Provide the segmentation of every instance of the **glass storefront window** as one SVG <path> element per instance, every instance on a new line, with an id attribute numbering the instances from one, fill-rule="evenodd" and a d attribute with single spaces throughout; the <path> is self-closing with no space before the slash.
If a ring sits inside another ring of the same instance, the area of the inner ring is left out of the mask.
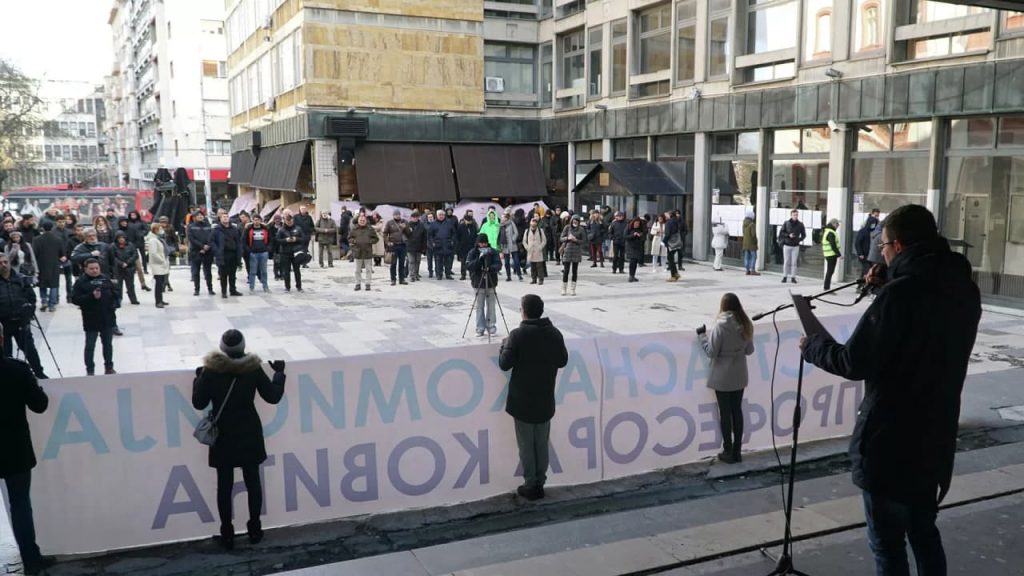
<path id="1" fill-rule="evenodd" d="M 1024 299 L 1024 155 L 1014 156 L 948 157 L 947 186 L 943 200 L 942 234 L 949 239 L 953 247 L 966 255 L 974 270 L 974 276 L 983 294 Z"/>
<path id="2" fill-rule="evenodd" d="M 1014 117 L 1004 117 L 999 120 L 999 147 L 1017 147 L 1024 146 L 1024 116 L 1018 116 Z"/>
<path id="3" fill-rule="evenodd" d="M 932 126 L 930 122 L 912 122 L 910 123 L 897 123 L 893 125 L 892 138 L 893 136 L 893 150 L 925 150 L 929 148 L 931 144 Z"/>
<path id="4" fill-rule="evenodd" d="M 882 211 L 883 216 L 898 207 L 907 204 L 926 204 L 929 159 L 924 155 L 918 156 L 858 158 L 853 159 L 853 178 L 852 187 L 854 198 L 854 218 L 856 222 L 862 221 L 865 214 L 876 208 Z"/>
<path id="5" fill-rule="evenodd" d="M 747 154 L 755 155 L 759 153 L 760 143 L 760 132 L 745 132 L 737 134 L 737 152 L 742 155 Z"/>
<path id="6" fill-rule="evenodd" d="M 995 141 L 995 119 L 991 118 L 969 118 L 951 120 L 950 133 L 950 149 L 983 148 L 989 148 L 993 146 Z"/>
<path id="7" fill-rule="evenodd" d="M 820 232 L 826 220 L 829 172 L 829 152 L 831 131 L 826 127 L 811 127 L 799 129 L 778 130 L 773 133 L 773 150 L 771 166 L 769 213 L 769 237 L 765 243 L 768 251 L 765 256 L 766 267 L 770 270 L 781 270 L 783 259 L 782 249 L 777 240 L 780 226 L 790 218 L 790 212 L 795 209 L 801 211 L 801 217 L 808 234 L 797 261 L 798 274 L 810 276 L 821 276 L 824 264 L 820 243 Z"/>
<path id="8" fill-rule="evenodd" d="M 723 222 L 729 229 L 730 241 L 725 253 L 725 258 L 729 263 L 739 265 L 742 260 L 742 222 L 748 212 L 752 211 L 757 199 L 756 196 L 759 177 L 757 165 L 757 156 L 760 146 L 760 132 L 744 132 L 736 134 L 712 134 L 712 155 L 709 167 L 709 179 L 711 202 L 710 222 Z"/>

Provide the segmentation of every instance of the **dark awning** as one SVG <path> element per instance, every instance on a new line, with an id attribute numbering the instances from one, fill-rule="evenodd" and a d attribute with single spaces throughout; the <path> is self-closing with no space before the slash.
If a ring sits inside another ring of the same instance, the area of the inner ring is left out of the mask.
<path id="1" fill-rule="evenodd" d="M 685 180 L 686 165 L 667 162 L 654 162 L 642 160 L 624 160 L 620 161 L 603 161 L 596 165 L 576 186 L 575 190 L 597 191 L 609 184 L 601 181 L 600 175 L 605 172 L 622 188 L 635 195 L 650 195 L 673 196 L 686 195 L 692 193 L 680 182 Z"/>
<path id="2" fill-rule="evenodd" d="M 276 190 L 295 191 L 299 177 L 306 155 L 309 143 L 305 141 L 261 149 L 251 184 L 258 188 Z"/>
<path id="3" fill-rule="evenodd" d="M 457 199 L 450 152 L 445 144 L 363 143 L 356 151 L 355 162 L 359 201 L 365 204 L 406 204 L 418 202 L 453 202 Z"/>
<path id="4" fill-rule="evenodd" d="M 230 175 L 229 182 L 233 184 L 250 184 L 252 181 L 257 161 L 255 154 L 250 150 L 245 150 L 232 153 Z"/>
<path id="5" fill-rule="evenodd" d="M 540 150 L 536 147 L 525 145 L 512 146 L 498 145 L 452 145 L 460 198 L 536 198 L 546 196 L 547 192 L 541 164 Z"/>

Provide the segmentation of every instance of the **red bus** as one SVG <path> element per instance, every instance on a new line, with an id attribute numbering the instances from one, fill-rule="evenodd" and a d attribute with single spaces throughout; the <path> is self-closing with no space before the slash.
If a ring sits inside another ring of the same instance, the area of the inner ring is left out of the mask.
<path id="1" fill-rule="evenodd" d="M 117 216 L 126 216 L 131 210 L 138 210 L 146 222 L 152 219 L 149 210 L 154 203 L 152 190 L 105 187 L 82 189 L 74 188 L 67 184 L 51 186 L 41 186 L 7 190 L 2 193 L 2 209 L 15 214 L 30 212 L 40 216 L 53 205 L 64 213 L 70 212 L 76 214 L 80 220 L 88 221 L 97 215 L 105 214 L 108 208 L 113 208 Z"/>

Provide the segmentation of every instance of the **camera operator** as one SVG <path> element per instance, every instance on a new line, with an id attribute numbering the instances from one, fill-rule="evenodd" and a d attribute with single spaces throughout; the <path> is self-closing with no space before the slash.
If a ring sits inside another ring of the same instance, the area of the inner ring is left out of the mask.
<path id="1" fill-rule="evenodd" d="M 5 356 L 12 357 L 12 340 L 16 343 L 38 379 L 48 379 L 43 370 L 30 328 L 30 323 L 35 314 L 36 296 L 31 279 L 22 275 L 11 268 L 9 257 L 0 252 L 0 322 L 4 330 L 3 348 Z"/>
<path id="2" fill-rule="evenodd" d="M 979 289 L 971 278 L 971 265 L 963 255 L 951 251 L 947 241 L 939 236 L 933 215 L 922 205 L 906 205 L 895 210 L 884 220 L 879 247 L 888 266 L 888 278 L 844 346 L 823 335 L 813 335 L 800 342 L 805 360 L 847 380 L 864 380 L 866 392 L 859 409 L 850 447 L 853 481 L 863 492 L 869 544 L 875 556 L 877 574 L 909 574 L 905 543 L 909 539 L 920 575 L 946 575 L 946 562 L 940 535 L 935 523 L 939 504 L 950 488 L 956 445 L 961 393 L 981 314 Z"/>
<path id="3" fill-rule="evenodd" d="M 471 285 L 476 291 L 475 297 L 476 315 L 476 336 L 483 336 L 486 332 L 492 335 L 496 333 L 496 295 L 495 288 L 498 282 L 498 274 L 501 267 L 501 260 L 497 251 L 490 246 L 487 234 L 478 234 L 476 241 L 476 246 L 467 254 L 467 263 L 470 273 Z"/>
<path id="4" fill-rule="evenodd" d="M 100 263 L 94 259 L 90 259 L 85 262 L 83 275 L 79 277 L 73 288 L 72 302 L 81 308 L 83 326 L 86 336 L 84 357 L 88 376 L 95 374 L 94 355 L 97 336 L 102 342 L 105 374 L 116 374 L 113 365 L 113 333 L 116 321 L 115 313 L 119 297 L 115 284 L 106 276 L 101 273 Z"/>
<path id="5" fill-rule="evenodd" d="M 25 575 L 37 574 L 55 563 L 54 557 L 42 556 L 37 544 L 31 504 L 31 470 L 37 465 L 25 410 L 29 409 L 36 413 L 43 413 L 48 405 L 48 397 L 33 375 L 29 365 L 23 362 L 5 357 L 8 352 L 8 333 L 0 324 L 0 339 L 3 343 L 3 352 L 0 356 L 0 371 L 4 376 L 4 385 L 0 387 L 0 437 L 4 438 L 0 446 L 0 478 L 5 482 L 8 496 L 12 531 L 22 559 Z"/>

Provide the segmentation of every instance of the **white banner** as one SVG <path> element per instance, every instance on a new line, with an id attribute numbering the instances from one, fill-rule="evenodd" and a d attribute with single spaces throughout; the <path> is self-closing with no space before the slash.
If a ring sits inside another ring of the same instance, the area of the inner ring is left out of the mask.
<path id="1" fill-rule="evenodd" d="M 513 491 L 519 482 L 512 420 L 504 411 L 508 375 L 498 370 L 496 344 L 288 363 L 285 397 L 277 407 L 259 403 L 269 456 L 262 469 L 265 495 L 265 527 L 310 523 L 355 515 L 467 502 Z M 39 541 L 46 554 L 85 553 L 207 537 L 217 531 L 214 471 L 207 466 L 207 450 L 190 436 L 201 414 L 190 406 L 192 370 L 46 381 L 51 408 L 43 415 L 30 418 L 39 464 L 33 474 L 33 504 Z M 556 394 L 558 408 L 552 424 L 550 484 L 580 484 L 670 467 L 712 456 L 720 447 L 714 393 L 705 387 L 709 364 L 692 331 L 636 336 L 614 336 L 569 340 L 570 363 L 559 373 Z M 861 393 L 861 383 L 843 382 L 810 366 L 805 369 L 805 423 L 800 438 L 810 440 L 849 434 Z M 744 405 L 749 450 L 771 446 L 769 387 L 776 340 L 770 326 L 759 326 L 755 354 L 749 359 L 750 381 Z M 775 393 L 776 435 L 783 444 L 789 441 L 796 386 L 798 325 L 782 324 L 782 345 Z M 825 323 L 841 341 L 852 331 L 857 317 L 829 318 Z M 245 525 L 245 489 L 239 473 L 235 503 L 236 525 Z"/>

